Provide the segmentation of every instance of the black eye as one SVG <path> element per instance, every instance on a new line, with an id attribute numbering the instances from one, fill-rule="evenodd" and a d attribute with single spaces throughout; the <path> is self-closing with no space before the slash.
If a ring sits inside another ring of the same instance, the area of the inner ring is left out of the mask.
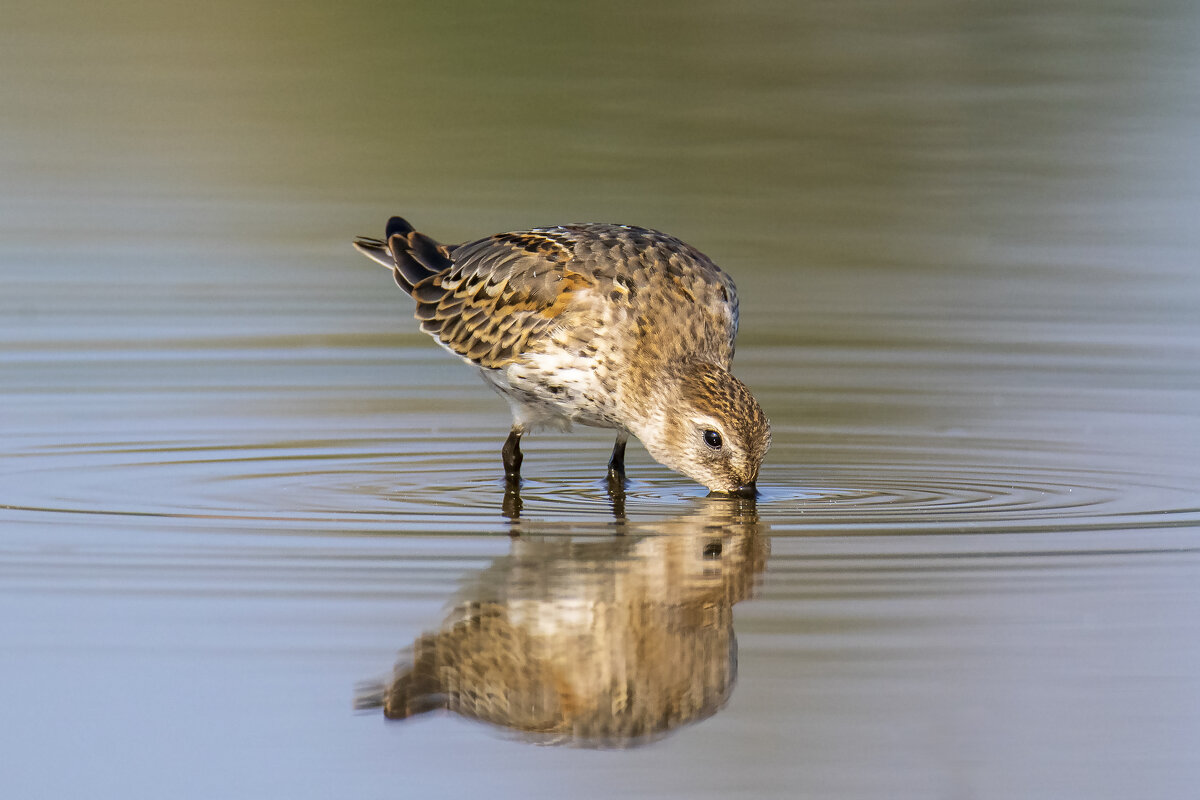
<path id="1" fill-rule="evenodd" d="M 712 449 L 720 449 L 723 443 L 721 435 L 715 430 L 708 429 L 704 431 L 703 435 L 705 443 Z"/>

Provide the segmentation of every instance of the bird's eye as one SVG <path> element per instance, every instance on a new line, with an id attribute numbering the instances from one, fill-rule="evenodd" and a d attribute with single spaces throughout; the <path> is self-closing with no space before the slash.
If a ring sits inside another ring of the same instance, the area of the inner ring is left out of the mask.
<path id="1" fill-rule="evenodd" d="M 723 443 L 721 435 L 715 430 L 708 429 L 704 431 L 703 436 L 705 442 L 711 449 L 720 449 Z"/>

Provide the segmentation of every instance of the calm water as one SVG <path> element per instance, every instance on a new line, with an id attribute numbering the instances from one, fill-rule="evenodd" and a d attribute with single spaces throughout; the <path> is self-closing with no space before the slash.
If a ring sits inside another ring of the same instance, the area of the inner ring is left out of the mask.
<path id="1" fill-rule="evenodd" d="M 1190 3 L 963 4 L 931 3 L 500 5 L 208 5 L 176 10 L 123 2 L 8 11 L 0 43 L 0 688 L 3 797 L 613 797 L 1114 798 L 1191 796 L 1200 777 L 1200 95 L 1200 15 Z M 734 275 L 744 299 L 736 370 L 772 417 L 775 438 L 754 505 L 713 499 L 630 445 L 628 495 L 614 503 L 602 483 L 611 437 L 597 430 L 529 437 L 521 497 L 504 497 L 499 458 L 508 412 L 471 372 L 414 330 L 410 301 L 348 243 L 396 212 L 446 242 L 537 224 L 600 219 L 662 228 L 698 246 Z M 447 691 L 456 710 L 421 713 Z"/>

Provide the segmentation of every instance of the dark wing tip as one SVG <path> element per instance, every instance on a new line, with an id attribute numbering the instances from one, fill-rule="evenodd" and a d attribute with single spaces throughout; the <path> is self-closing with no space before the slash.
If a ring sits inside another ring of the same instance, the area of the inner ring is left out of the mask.
<path id="1" fill-rule="evenodd" d="M 386 228 L 386 232 L 385 239 L 389 239 L 396 235 L 406 236 L 415 231 L 412 225 L 403 218 L 398 216 L 394 216 L 389 219 Z"/>
<path id="2" fill-rule="evenodd" d="M 451 267 L 453 263 L 445 249 L 434 240 L 424 234 L 413 232 L 407 238 L 408 247 L 413 256 L 432 273 L 440 272 Z"/>

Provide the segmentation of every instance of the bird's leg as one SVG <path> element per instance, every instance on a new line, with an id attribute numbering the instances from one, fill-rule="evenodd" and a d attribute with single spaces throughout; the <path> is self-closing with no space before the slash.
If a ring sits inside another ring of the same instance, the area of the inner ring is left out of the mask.
<path id="1" fill-rule="evenodd" d="M 623 487 L 625 482 L 624 458 L 628 433 L 624 431 L 619 431 L 617 437 L 608 466 L 608 480 L 611 486 Z"/>
<path id="2" fill-rule="evenodd" d="M 506 482 L 510 484 L 520 484 L 520 469 L 523 459 L 523 455 L 520 450 L 520 440 L 524 430 L 523 426 L 515 424 L 510 431 L 502 450 Z"/>

